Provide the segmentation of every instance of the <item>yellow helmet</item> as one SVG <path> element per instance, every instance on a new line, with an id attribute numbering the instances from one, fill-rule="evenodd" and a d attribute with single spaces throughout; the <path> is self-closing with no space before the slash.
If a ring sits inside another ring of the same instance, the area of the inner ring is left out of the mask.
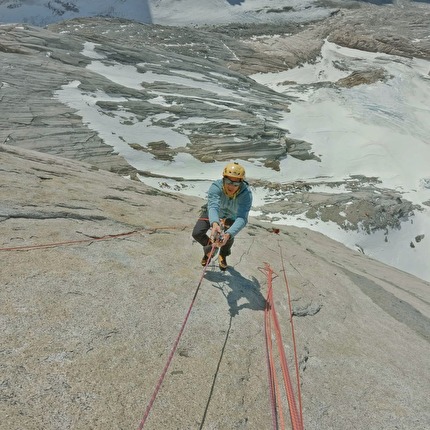
<path id="1" fill-rule="evenodd" d="M 223 177 L 227 177 L 226 176 L 239 179 L 244 180 L 245 176 L 245 170 L 243 166 L 236 162 L 234 162 L 226 165 L 223 171 Z"/>

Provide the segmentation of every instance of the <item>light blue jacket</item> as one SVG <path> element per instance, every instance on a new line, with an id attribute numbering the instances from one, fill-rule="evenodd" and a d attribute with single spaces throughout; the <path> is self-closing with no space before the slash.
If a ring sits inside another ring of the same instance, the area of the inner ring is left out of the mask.
<path id="1" fill-rule="evenodd" d="M 232 198 L 228 197 L 223 190 L 223 180 L 219 179 L 212 183 L 208 191 L 208 214 L 210 225 L 211 225 L 215 222 L 219 223 L 220 219 L 225 218 L 233 220 L 235 221 L 226 232 L 232 237 L 238 234 L 241 229 L 248 223 L 248 215 L 252 205 L 252 193 L 246 181 L 241 183 L 238 193 Z"/>

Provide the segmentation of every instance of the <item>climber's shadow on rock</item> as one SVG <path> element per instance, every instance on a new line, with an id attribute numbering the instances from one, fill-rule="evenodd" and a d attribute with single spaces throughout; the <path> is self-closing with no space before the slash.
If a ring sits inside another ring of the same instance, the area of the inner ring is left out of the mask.
<path id="1" fill-rule="evenodd" d="M 238 314 L 240 310 L 247 309 L 261 311 L 265 309 L 266 301 L 260 290 L 260 285 L 256 278 L 247 279 L 232 267 L 228 267 L 225 272 L 213 271 L 206 272 L 205 277 L 209 281 L 213 282 L 213 286 L 221 290 L 226 297 L 230 308 L 229 307 L 230 315 L 233 317 Z"/>

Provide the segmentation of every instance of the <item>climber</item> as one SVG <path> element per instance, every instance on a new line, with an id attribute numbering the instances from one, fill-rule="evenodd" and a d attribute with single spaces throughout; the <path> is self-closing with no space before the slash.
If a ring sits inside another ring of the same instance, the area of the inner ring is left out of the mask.
<path id="1" fill-rule="evenodd" d="M 252 203 L 252 194 L 249 185 L 245 180 L 245 168 L 236 162 L 233 162 L 226 165 L 223 171 L 223 178 L 214 181 L 209 188 L 207 195 L 207 202 L 201 209 L 200 217 L 195 224 L 192 234 L 193 238 L 203 246 L 204 255 L 201 261 L 201 266 L 206 266 L 209 262 L 209 257 L 211 253 L 213 242 L 219 250 L 218 262 L 220 270 L 227 270 L 227 264 L 226 257 L 230 255 L 235 236 L 239 233 L 248 222 L 248 216 Z M 209 238 L 207 233 L 211 229 Z"/>

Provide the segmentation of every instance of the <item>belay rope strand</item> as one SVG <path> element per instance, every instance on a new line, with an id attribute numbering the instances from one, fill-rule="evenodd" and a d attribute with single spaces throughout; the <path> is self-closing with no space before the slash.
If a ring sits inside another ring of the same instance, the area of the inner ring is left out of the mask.
<path id="1" fill-rule="evenodd" d="M 298 407 L 294 393 L 282 339 L 281 330 L 274 303 L 272 281 L 274 277 L 274 272 L 268 263 L 265 263 L 264 269 L 260 269 L 267 277 L 268 288 L 265 311 L 265 329 L 266 351 L 270 393 L 270 397 L 272 412 L 272 422 L 274 430 L 280 429 L 285 430 L 285 422 L 283 414 L 279 384 L 276 375 L 276 368 L 274 358 L 272 339 L 272 324 L 273 324 L 278 352 L 279 365 L 283 376 L 285 392 L 287 397 L 292 428 L 294 430 L 303 430 L 303 422 L 301 398 L 299 374 L 296 348 L 294 344 L 294 351 L 297 383 L 298 389 Z M 290 323 L 292 323 L 292 312 L 290 294 L 287 280 L 285 275 L 288 299 L 290 306 Z M 293 334 L 293 341 L 295 345 L 295 337 Z M 291 330 L 294 331 L 293 325 Z"/>
<path id="2" fill-rule="evenodd" d="M 161 227 L 147 228 L 141 228 L 134 230 L 116 234 L 112 234 L 95 237 L 90 237 L 87 239 L 81 239 L 64 241 L 47 243 L 30 245 L 24 245 L 12 247 L 4 247 L 0 248 L 0 251 L 26 251 L 38 249 L 51 248 L 63 246 L 76 245 L 100 241 L 105 241 L 114 239 L 118 239 L 137 234 L 146 233 L 152 234 L 162 230 L 182 230 L 189 227 L 187 226 L 159 226 Z"/>
<path id="3" fill-rule="evenodd" d="M 302 427 L 304 427 L 303 420 L 302 403 L 301 394 L 300 379 L 298 358 L 294 324 L 293 312 L 292 307 L 290 290 L 285 268 L 282 250 L 282 248 L 278 242 L 280 250 L 280 254 L 284 281 L 286 287 L 289 309 L 289 317 L 291 332 L 293 347 L 294 356 L 294 360 L 296 375 L 297 388 L 298 406 L 300 415 L 300 419 Z"/>
<path id="4" fill-rule="evenodd" d="M 171 362 L 175 353 L 181 337 L 185 328 L 187 322 L 198 293 L 200 289 L 205 274 L 208 266 L 209 265 L 216 246 L 215 242 L 212 246 L 208 259 L 204 267 L 199 281 L 190 305 L 185 317 L 178 335 L 175 341 L 164 368 L 149 402 L 143 417 L 138 427 L 138 430 L 142 430 L 148 417 L 156 398 Z"/>

